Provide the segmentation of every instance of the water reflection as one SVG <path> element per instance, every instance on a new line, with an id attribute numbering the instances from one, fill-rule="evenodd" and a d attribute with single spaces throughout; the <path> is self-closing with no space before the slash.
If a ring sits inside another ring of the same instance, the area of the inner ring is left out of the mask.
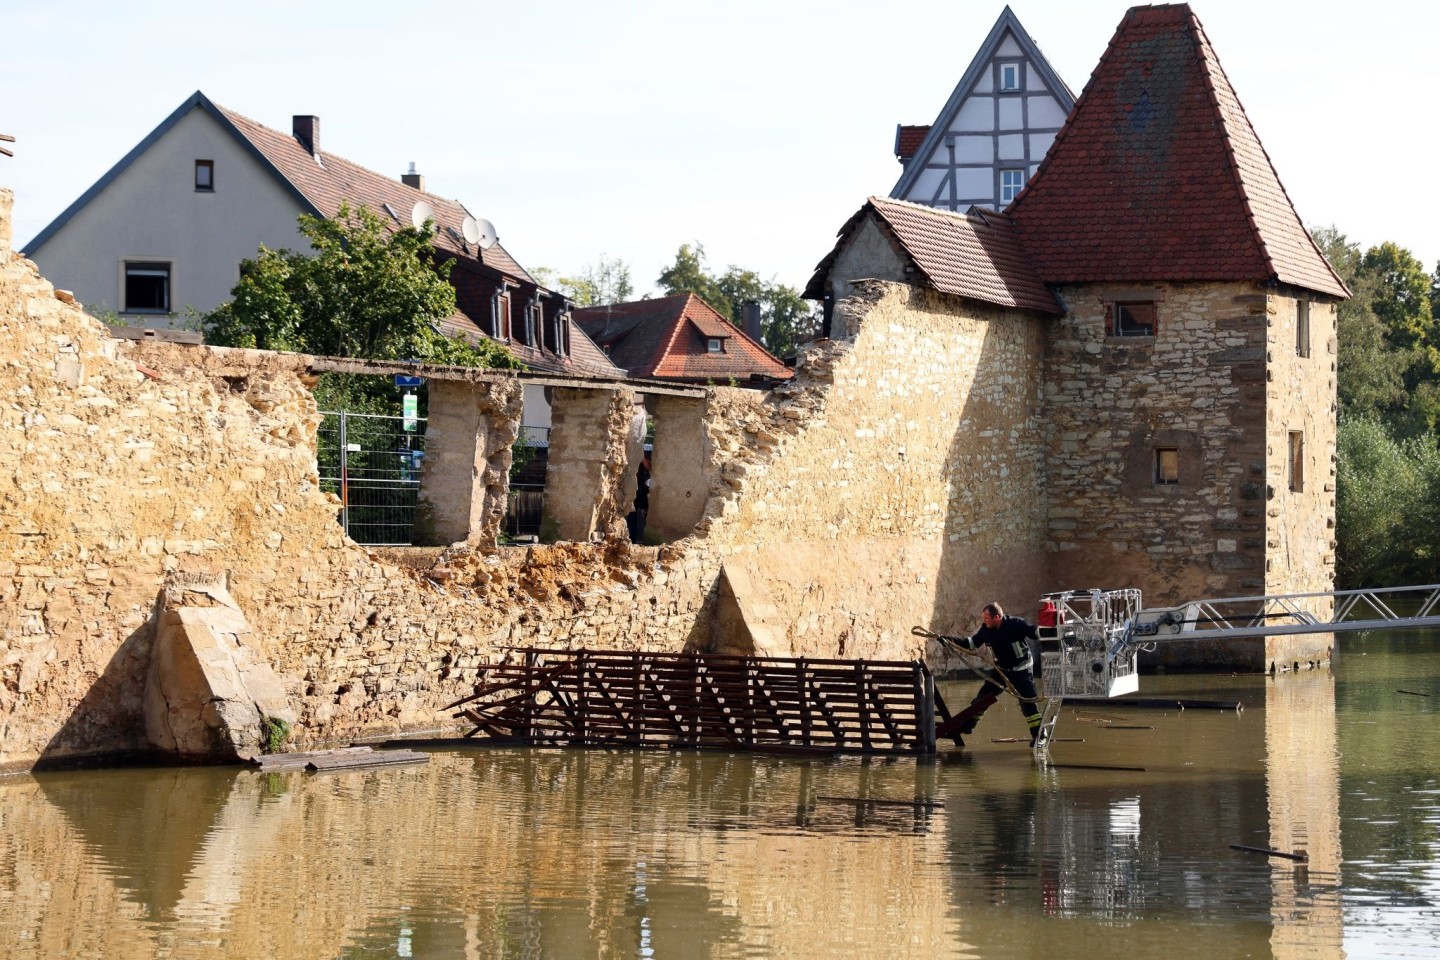
<path id="1" fill-rule="evenodd" d="M 1353 957 L 1436 953 L 1437 838 L 1440 804 L 1434 699 L 1396 694 L 1396 687 L 1440 693 L 1440 656 L 1407 640 L 1373 641 L 1329 673 L 1279 678 L 1153 678 L 1146 695 L 1245 700 L 1245 712 L 1112 710 L 1074 706 L 1063 721 L 1054 764 L 1037 770 L 1023 746 L 988 741 L 1023 734 L 1018 717 L 989 717 L 968 751 L 925 764 L 899 760 L 838 762 L 693 753 L 478 750 L 441 751 L 424 767 L 333 775 L 189 769 L 59 773 L 0 780 L 0 944 L 10 957 L 529 958 L 811 956 L 1140 957 Z M 1305 864 L 1232 851 L 1231 842 L 1308 853 Z"/>

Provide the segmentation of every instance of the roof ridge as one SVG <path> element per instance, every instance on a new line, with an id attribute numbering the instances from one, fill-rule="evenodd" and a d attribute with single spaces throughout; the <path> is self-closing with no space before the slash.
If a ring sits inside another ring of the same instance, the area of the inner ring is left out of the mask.
<path id="1" fill-rule="evenodd" d="M 403 181 L 329 150 L 320 150 L 321 160 L 330 159 L 348 165 L 371 175 L 383 178 L 391 182 L 406 186 Z M 283 139 L 298 140 L 293 133 L 288 133 L 219 104 L 213 104 L 225 115 L 233 119 L 238 118 L 261 128 Z M 468 211 L 458 199 L 444 197 L 429 191 L 411 187 L 418 195 L 448 203 L 453 203 Z"/>

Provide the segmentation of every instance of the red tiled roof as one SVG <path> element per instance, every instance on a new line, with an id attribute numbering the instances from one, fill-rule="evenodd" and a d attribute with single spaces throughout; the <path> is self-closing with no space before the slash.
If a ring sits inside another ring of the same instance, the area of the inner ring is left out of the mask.
<path id="1" fill-rule="evenodd" d="M 1048 283 L 1108 281 L 1276 280 L 1334 297 L 1349 295 L 1304 229 L 1201 26 L 1186 3 L 1132 8 L 1125 16 L 1037 174 L 1006 211 L 1015 223 L 1040 276 Z"/>
<path id="2" fill-rule="evenodd" d="M 399 227 L 410 227 L 412 206 L 420 199 L 430 205 L 437 228 L 432 244 L 445 256 L 457 258 L 451 274 L 460 312 L 439 326 L 449 335 L 461 334 L 472 340 L 486 336 L 479 320 L 489 316 L 489 297 L 495 283 L 483 267 L 513 281 L 533 286 L 539 285 L 498 242 L 487 248 L 463 243 L 463 222 L 469 214 L 462 204 L 425 192 L 321 150 L 318 159 L 292 135 L 282 133 L 217 105 L 227 120 L 325 217 L 336 217 L 342 204 L 364 206 Z M 512 341 L 505 346 L 532 370 L 558 373 L 617 377 L 625 375 L 571 322 L 570 355 L 562 358 L 545 348 Z"/>
<path id="3" fill-rule="evenodd" d="M 611 361 L 627 369 L 630 376 L 691 382 L 745 380 L 757 376 L 769 379 L 787 379 L 794 372 L 692 292 L 655 299 L 577 309 L 573 313 L 576 322 L 609 356 Z M 709 353 L 706 344 L 711 337 L 724 340 L 724 352 Z"/>
<path id="4" fill-rule="evenodd" d="M 469 212 L 458 202 L 415 189 L 395 179 L 365 168 L 321 149 L 318 161 L 293 135 L 285 134 L 217 105 L 225 116 L 324 216 L 334 218 L 342 203 L 365 206 L 377 214 L 387 217 L 386 204 L 394 213 L 393 223 L 403 227 L 411 226 L 411 210 L 417 201 L 423 200 L 433 208 L 436 227 L 435 246 L 457 257 L 470 257 L 517 280 L 534 283 L 534 279 L 497 243 L 486 249 L 464 246 L 462 226 Z"/>
<path id="5" fill-rule="evenodd" d="M 914 156 L 924 140 L 930 129 L 930 125 L 897 125 L 895 152 L 898 159 L 903 162 Z"/>
<path id="6" fill-rule="evenodd" d="M 825 278 L 839 253 L 865 216 L 873 216 L 901 253 L 910 259 L 928 285 L 942 292 L 1001 306 L 1033 310 L 1057 316 L 1064 312 L 1052 294 L 1037 277 L 1011 221 L 1003 215 L 977 211 L 965 215 L 900 200 L 872 197 L 841 229 L 836 247 L 819 265 L 804 295 L 813 299 L 823 295 Z"/>

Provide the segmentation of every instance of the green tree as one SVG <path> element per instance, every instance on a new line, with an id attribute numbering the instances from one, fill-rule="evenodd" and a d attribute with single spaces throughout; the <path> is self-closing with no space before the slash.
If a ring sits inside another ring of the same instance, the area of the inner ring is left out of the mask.
<path id="1" fill-rule="evenodd" d="M 586 265 L 580 273 L 571 277 L 560 277 L 557 282 L 559 290 L 578 306 L 585 307 L 619 303 L 629 301 L 635 295 L 629 266 L 620 258 L 610 259 L 603 252 L 595 263 Z"/>
<path id="2" fill-rule="evenodd" d="M 814 336 L 819 330 L 813 306 L 802 298 L 796 289 L 776 282 L 763 280 L 757 272 L 731 265 L 717 278 L 706 268 L 703 245 L 682 245 L 677 252 L 675 262 L 659 275 L 658 284 L 669 295 L 690 292 L 698 295 L 738 327 L 742 326 L 743 305 L 748 301 L 759 303 L 761 310 L 761 341 L 768 351 L 780 357 L 792 356 L 800 344 Z"/>
<path id="3" fill-rule="evenodd" d="M 1379 286 L 1373 275 L 1363 268 L 1364 257 L 1358 245 L 1351 242 L 1333 226 L 1313 231 L 1316 242 L 1336 272 L 1351 290 L 1353 296 L 1337 305 L 1337 386 L 1341 418 L 1388 418 L 1404 407 L 1406 393 L 1401 377 L 1404 356 L 1389 342 L 1385 326 L 1371 308 Z"/>
<path id="4" fill-rule="evenodd" d="M 303 352 L 328 356 L 421 361 L 479 367 L 517 367 L 520 363 L 499 344 L 486 340 L 477 343 L 441 334 L 437 323 L 455 313 L 455 291 L 447 280 L 453 261 L 438 262 L 431 241 L 435 228 L 390 230 L 382 219 L 364 207 L 343 205 L 334 219 L 300 215 L 298 227 L 314 248 L 312 254 L 261 247 L 256 258 L 242 262 L 240 282 L 232 289 L 233 300 L 208 313 L 202 321 L 207 340 L 215 344 Z"/>
<path id="5" fill-rule="evenodd" d="M 678 250 L 674 262 L 659 274 L 657 283 L 667 296 L 683 293 L 694 293 L 727 318 L 734 320 L 736 306 L 705 265 L 705 255 L 703 246 L 697 242 L 693 247 L 689 244 L 682 244 Z"/>
<path id="6" fill-rule="evenodd" d="M 1337 442 L 1337 535 L 1340 585 L 1347 588 L 1435 582 L 1440 575 L 1440 552 L 1433 533 L 1440 518 L 1440 451 L 1429 437 L 1396 440 L 1382 423 L 1371 419 L 1355 418 L 1340 421 Z"/>

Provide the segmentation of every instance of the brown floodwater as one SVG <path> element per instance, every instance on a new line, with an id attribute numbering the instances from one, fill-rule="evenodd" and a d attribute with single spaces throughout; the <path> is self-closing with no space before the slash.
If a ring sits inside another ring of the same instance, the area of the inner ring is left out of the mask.
<path id="1" fill-rule="evenodd" d="M 1024 735 L 1013 701 L 994 707 L 964 753 L 944 752 L 935 762 L 851 758 L 816 760 L 714 753 L 461 748 L 434 751 L 429 765 L 342 774 L 262 774 L 240 769 L 136 769 L 49 773 L 0 779 L 0 956 L 8 958 L 649 958 L 696 957 L 1275 958 L 1440 957 L 1440 723 L 1440 634 L 1412 632 L 1345 640 L 1334 669 L 1286 677 L 1145 677 L 1141 695 L 1243 701 L 1243 712 L 1120 709 L 1104 703 L 1068 705 L 1056 736 L 1051 765 L 1038 768 L 1023 745 L 990 741 Z M 1307 854 L 1305 863 L 1231 849 L 1231 843 Z M 945 687 L 950 703 L 967 699 L 973 683 Z M 857 798 L 928 803 L 861 804 Z"/>

